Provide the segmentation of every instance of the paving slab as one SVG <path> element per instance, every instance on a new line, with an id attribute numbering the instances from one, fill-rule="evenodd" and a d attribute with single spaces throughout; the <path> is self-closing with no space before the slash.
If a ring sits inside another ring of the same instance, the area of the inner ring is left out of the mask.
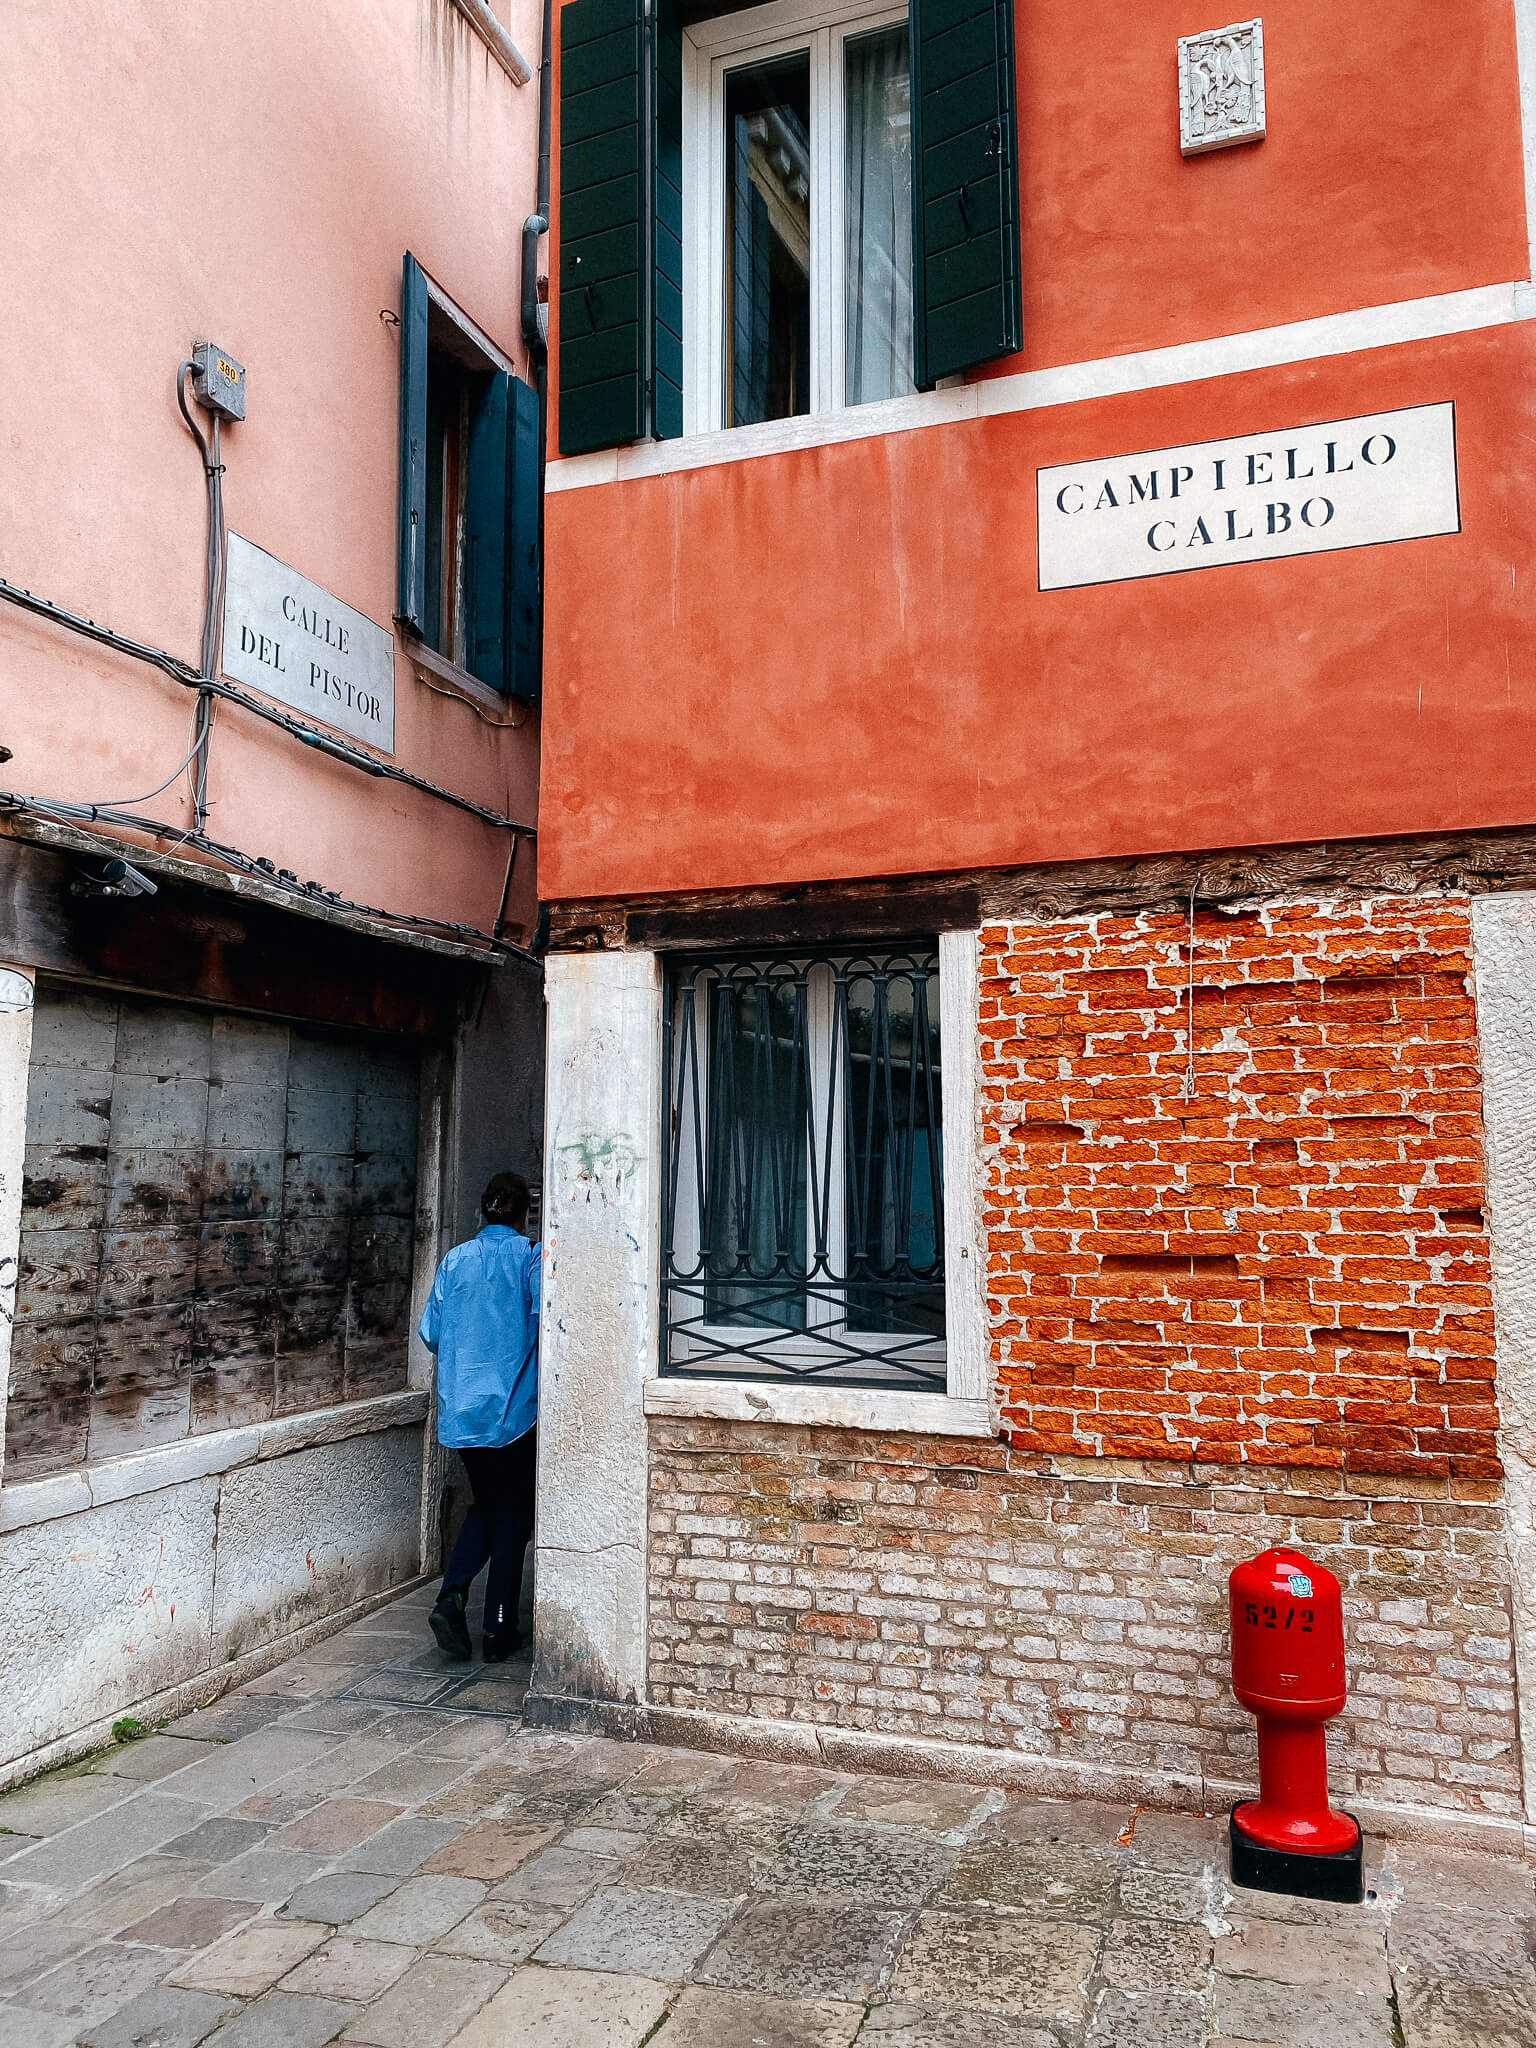
<path id="1" fill-rule="evenodd" d="M 682 1992 L 663 2026 L 653 2038 L 656 2048 L 747 2048 L 849 2048 L 864 2018 L 864 2005 L 829 2001 L 793 2001 L 756 1994 L 690 1987 Z"/>
<path id="2" fill-rule="evenodd" d="M 858 2037 L 859 2048 L 1061 2048 L 1062 2035 L 1035 2022 L 1004 2015 L 967 2012 L 940 2013 L 894 2001 L 873 2006 Z M 1118 2044 L 1116 2048 L 1141 2048 L 1134 2040 Z M 1070 2038 L 1077 2043 L 1075 2031 Z"/>
<path id="3" fill-rule="evenodd" d="M 267 1905 L 281 1905 L 299 1888 L 319 1875 L 324 1870 L 324 1859 L 297 1851 L 279 1851 L 259 1847 L 216 1869 L 208 1881 L 228 1895 L 253 1898 Z"/>
<path id="4" fill-rule="evenodd" d="M 79 2048 L 196 2048 L 225 2020 L 240 2009 L 233 2000 L 204 1992 L 161 1986 L 141 1993 L 110 2017 L 87 2027 L 78 2036 Z"/>
<path id="5" fill-rule="evenodd" d="M 1000 1809 L 984 1823 L 983 1832 L 992 1839 L 1073 1846 L 1114 1853 L 1132 1825 L 1136 1810 L 1129 1805 L 1084 1801 L 1049 1800 L 1018 1792 L 1006 1792 Z"/>
<path id="6" fill-rule="evenodd" d="M 1430 1906 L 1399 1907 L 1386 1930 L 1386 1954 L 1397 1979 L 1456 1979 L 1485 1984 L 1507 1983 L 1536 1989 L 1536 1977 L 1532 1957 L 1532 1930 L 1529 1922 L 1443 1913 Z"/>
<path id="7" fill-rule="evenodd" d="M 641 1854 L 626 1866 L 626 1881 L 636 1887 L 685 1892 L 707 1897 L 730 1898 L 744 1896 L 765 1880 L 772 1861 L 771 1855 L 755 1854 L 747 1844 L 734 1842 L 652 1837 Z"/>
<path id="8" fill-rule="evenodd" d="M 183 1834 L 205 1816 L 205 1808 L 184 1797 L 143 1791 L 61 1832 L 11 1860 L 6 1867 L 7 1878 L 68 1891 L 79 1889 Z"/>
<path id="9" fill-rule="evenodd" d="M 406 1814 L 390 1823 L 359 1846 L 348 1851 L 344 1860 L 350 1869 L 385 1872 L 403 1877 L 412 1874 L 456 1838 L 462 1830 L 462 1822 Z"/>
<path id="10" fill-rule="evenodd" d="M 75 2019 L 23 2009 L 7 2004 L 0 2004 L 0 2048 L 70 2048 L 76 2039 L 78 2023 Z"/>
<path id="11" fill-rule="evenodd" d="M 175 1778 L 174 1787 L 177 1798 L 198 1800 L 211 1807 L 226 1809 L 315 1762 L 338 1746 L 335 1738 L 316 1734 L 291 1733 L 279 1727 L 262 1729 L 214 1749 Z"/>
<path id="12" fill-rule="evenodd" d="M 1531 1918 L 1536 1915 L 1536 1872 L 1529 1863 L 1505 1857 L 1466 1857 L 1453 1852 L 1422 1847 L 1400 1850 L 1391 1859 L 1391 1870 L 1405 1900 L 1432 1903 L 1440 1910 L 1501 1918 Z"/>
<path id="13" fill-rule="evenodd" d="M 338 1925 L 349 1923 L 364 1915 L 395 1890 L 400 1881 L 389 1874 L 338 1869 L 314 1877 L 294 1891 L 283 1910 L 286 1917 Z"/>
<path id="14" fill-rule="evenodd" d="M 195 1863 L 214 1865 L 229 1862 L 261 1844 L 269 1833 L 269 1825 L 264 1822 L 219 1815 L 202 1822 L 199 1826 L 167 1843 L 164 1853 Z"/>
<path id="15" fill-rule="evenodd" d="M 537 1852 L 497 1887 L 497 1897 L 521 1899 L 561 1907 L 574 1906 L 592 1890 L 616 1877 L 619 1867 L 613 1859 L 596 1857 L 584 1852 L 568 1850 L 557 1845 Z"/>
<path id="16" fill-rule="evenodd" d="M 391 1895 L 356 1922 L 352 1930 L 357 1937 L 401 1942 L 418 1947 L 432 1944 L 485 1899 L 487 1887 L 482 1883 L 454 1876 L 417 1876 L 404 1881 Z"/>
<path id="17" fill-rule="evenodd" d="M 639 2048 L 667 2008 L 670 1988 L 646 1978 L 591 1971 L 564 1971 L 529 1965 L 520 1970 L 454 2038 L 448 2048 L 534 2048 Z"/>
<path id="18" fill-rule="evenodd" d="M 1299 2013 L 1304 2013 L 1306 2048 L 1395 2048 L 1392 2014 L 1386 1997 L 1333 1985 L 1309 1985 L 1303 1995 L 1292 1985 L 1253 1978 L 1236 1978 L 1217 1974 L 1214 1981 L 1213 2010 L 1216 2034 L 1254 2042 L 1294 2041 Z"/>
<path id="19" fill-rule="evenodd" d="M 116 1939 L 182 1952 L 203 1949 L 255 1915 L 259 1903 L 202 1895 L 178 1897 L 123 1930 Z"/>
<path id="20" fill-rule="evenodd" d="M 670 1893 L 639 1891 L 615 1884 L 591 1897 L 537 1950 L 534 1961 L 555 1966 L 599 1969 L 676 1980 L 684 1978 L 715 1939 L 733 1909 L 731 1902 Z"/>
<path id="21" fill-rule="evenodd" d="M 160 1979 L 180 1958 L 162 1950 L 105 1942 L 85 1950 L 39 1977 L 35 1982 L 10 1994 L 11 2004 L 76 2018 L 85 2024 L 106 2016 Z"/>
<path id="22" fill-rule="evenodd" d="M 1118 1902 L 1121 1913 L 1140 1918 L 1186 1922 L 1202 1920 L 1210 1913 L 1212 1905 L 1212 1885 L 1203 1875 L 1167 1872 L 1153 1868 L 1122 1864 L 1119 1874 Z"/>
<path id="23" fill-rule="evenodd" d="M 324 1927 L 314 1923 L 263 1918 L 227 1937 L 174 1972 L 169 1980 L 176 1985 L 251 1999 L 265 1992 L 316 1948 L 324 1937 Z"/>
<path id="24" fill-rule="evenodd" d="M 393 1987 L 345 2030 L 344 2041 L 370 2044 L 370 2048 L 442 2048 L 506 1981 L 508 1971 L 489 1963 L 434 1954 L 415 1963 Z"/>
<path id="25" fill-rule="evenodd" d="M 846 1789 L 829 1810 L 839 1822 L 860 1820 L 957 1839 L 1002 1808 L 1004 1795 L 993 1788 L 944 1781 L 873 1777 L 861 1778 Z"/>
<path id="26" fill-rule="evenodd" d="M 462 1758 L 436 1758 L 411 1751 L 360 1780 L 353 1789 L 359 1797 L 389 1802 L 398 1808 L 413 1807 L 436 1795 L 469 1770 L 470 1763 Z"/>
<path id="27" fill-rule="evenodd" d="M 206 1882 L 206 1866 L 166 1852 L 140 1857 L 70 1900 L 67 1915 L 74 1926 L 100 1934 L 114 1934 L 180 1895 L 192 1892 Z M 226 1890 L 223 1896 L 249 1896 Z"/>
<path id="28" fill-rule="evenodd" d="M 93 1763 L 93 1772 L 106 1777 L 143 1783 L 156 1782 L 189 1766 L 207 1752 L 200 1739 L 157 1734 L 109 1750 Z M 211 1747 L 218 1739 L 211 1736 L 206 1739 Z"/>
<path id="29" fill-rule="evenodd" d="M 274 1831 L 267 1845 L 276 1850 L 294 1849 L 327 1857 L 341 1856 L 400 1816 L 400 1806 L 356 1797 L 340 1796 L 322 1800 L 302 1817 Z"/>
<path id="30" fill-rule="evenodd" d="M 280 1827 L 301 1817 L 319 1803 L 324 1795 L 317 1791 L 296 1788 L 291 1780 L 278 1789 L 254 1794 L 233 1809 L 232 1817 L 257 1821 L 269 1828 Z"/>
<path id="31" fill-rule="evenodd" d="M 1046 2020 L 1079 2021 L 1088 2011 L 1087 1987 L 1100 1946 L 1100 1931 L 1091 1927 L 1018 1915 L 986 1915 L 931 1911 L 922 1913 L 903 1951 L 891 1987 L 892 1998 L 942 2009 L 1010 2014 Z"/>
<path id="32" fill-rule="evenodd" d="M 553 1839 L 553 1829 L 521 1827 L 509 1821 L 483 1821 L 460 1831 L 430 1857 L 425 1866 L 429 1873 L 464 1877 L 493 1884 L 507 1877 Z M 572 1842 L 571 1846 L 610 1856 L 614 1851 L 592 1843 Z"/>
<path id="33" fill-rule="evenodd" d="M 792 1998 L 856 2000 L 871 1997 L 886 1980 L 908 1922 L 902 1914 L 859 1906 L 829 1905 L 822 1901 L 762 1899 L 751 1901 L 727 1927 L 695 1972 L 699 1981 L 724 1988 L 759 1991 Z"/>
<path id="34" fill-rule="evenodd" d="M 0 1797 L 0 1829 L 36 1837 L 49 1837 L 129 1797 L 133 1789 L 130 1782 L 109 1776 L 87 1774 L 67 1778 L 49 1777 Z"/>
<path id="35" fill-rule="evenodd" d="M 1204 1996 L 1190 1991 L 1125 1990 L 1110 1989 L 1101 1994 L 1086 2036 L 1086 2048 L 1163 2048 L 1205 2048 L 1207 2032 Z"/>
<path id="36" fill-rule="evenodd" d="M 241 1690 L 167 1723 L 166 1732 L 172 1736 L 184 1736 L 196 1740 L 234 1742 L 261 1729 L 285 1711 L 282 1699 Z"/>
<path id="37" fill-rule="evenodd" d="M 1485 1986 L 1449 1979 L 1410 1981 L 1399 1988 L 1399 2008 L 1406 2048 L 1529 2048 L 1536 2039 L 1536 1999 L 1524 1985 Z"/>
<path id="38" fill-rule="evenodd" d="M 209 2038 L 208 2048 L 318 2048 L 335 2039 L 347 2022 L 357 2016 L 357 2006 L 348 2003 L 275 1991 L 268 1993 L 230 2019 Z"/>
<path id="39" fill-rule="evenodd" d="M 1198 1874 L 1207 1869 L 1225 1870 L 1228 1859 L 1227 1822 L 1188 1814 L 1142 1812 L 1136 1817 L 1130 1847 L 1133 1861 L 1167 1870 Z"/>
<path id="40" fill-rule="evenodd" d="M 1357 1908 L 1354 1922 L 1338 1930 L 1263 1920 L 1242 1921 L 1217 1939 L 1213 1948 L 1215 1969 L 1224 1976 L 1260 1978 L 1295 1986 L 1332 1983 L 1374 1991 L 1385 1999 L 1391 1990 L 1387 1961 L 1387 1922 L 1380 1913 L 1363 1913 Z"/>
<path id="41" fill-rule="evenodd" d="M 348 1936 L 336 1936 L 324 1943 L 282 1979 L 279 1987 L 286 1991 L 349 2000 L 365 2004 L 381 1995 L 411 1966 L 417 1951 L 403 1945 L 361 1940 Z"/>
<path id="42" fill-rule="evenodd" d="M 555 1931 L 563 1919 L 560 1909 L 516 1901 L 491 1898 L 463 1919 L 434 1945 L 439 1952 L 515 1967 L 528 1960 L 539 1946 Z"/>
<path id="43" fill-rule="evenodd" d="M 1124 1992 L 1202 1991 L 1210 1973 L 1213 1939 L 1204 1926 L 1119 1919 L 1112 1922 L 1100 1961 L 1100 1971 L 1107 1984 Z"/>
<path id="44" fill-rule="evenodd" d="M 1016 1844 L 979 1840 L 960 1850 L 942 1888 L 943 1898 L 959 1903 L 988 1904 L 1024 1909 L 1035 1915 L 1087 1923 L 1106 1918 L 1112 1906 L 1118 1872 L 1111 1856 L 1077 1847 L 1036 1843 Z"/>
<path id="45" fill-rule="evenodd" d="M 924 1903 L 949 1875 L 957 1852 L 923 1836 L 913 1837 L 851 1825 L 792 1826 L 782 1837 L 779 1852 L 764 1875 L 763 1886 L 782 1896 L 813 1895 L 912 1909 Z M 1105 1881 L 1112 1884 L 1112 1868 Z"/>

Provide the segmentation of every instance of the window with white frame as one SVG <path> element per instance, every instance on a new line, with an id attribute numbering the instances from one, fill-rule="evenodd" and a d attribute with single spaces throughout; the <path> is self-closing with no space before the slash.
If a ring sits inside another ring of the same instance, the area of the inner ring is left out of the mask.
<path id="1" fill-rule="evenodd" d="M 938 948 L 932 941 L 820 956 L 804 952 L 679 960 L 669 974 L 664 1016 L 666 1169 L 663 1223 L 663 1376 L 797 1380 L 944 1392 L 947 1358 Z"/>
<path id="2" fill-rule="evenodd" d="M 908 13 L 906 6 L 858 9 L 775 0 L 770 4 L 692 24 L 683 34 L 684 294 L 684 430 L 702 432 L 900 396 L 913 391 L 912 119 Z"/>

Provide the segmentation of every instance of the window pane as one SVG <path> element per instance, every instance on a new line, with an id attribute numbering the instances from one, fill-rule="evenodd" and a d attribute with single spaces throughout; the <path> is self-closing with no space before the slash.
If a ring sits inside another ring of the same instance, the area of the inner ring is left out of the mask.
<path id="1" fill-rule="evenodd" d="M 801 53 L 727 74 L 725 101 L 727 190 L 726 423 L 735 425 L 808 413 L 810 392 L 810 53 Z"/>
<path id="2" fill-rule="evenodd" d="M 904 23 L 845 43 L 846 146 L 845 187 L 846 335 L 845 400 L 851 404 L 890 398 L 913 391 L 911 120 L 908 32 Z"/>
<path id="3" fill-rule="evenodd" d="M 805 973 L 767 963 L 758 970 L 722 975 L 713 988 L 709 1066 L 709 1133 L 704 1241 L 708 1279 L 706 1313 L 709 1322 L 757 1328 L 803 1329 L 806 1321 L 807 1039 L 807 983 Z"/>
<path id="4" fill-rule="evenodd" d="M 848 1057 L 846 1234 L 847 1324 L 855 1332 L 944 1336 L 941 1222 L 941 1077 L 937 973 L 894 961 L 885 971 L 851 973 L 846 984 Z"/>

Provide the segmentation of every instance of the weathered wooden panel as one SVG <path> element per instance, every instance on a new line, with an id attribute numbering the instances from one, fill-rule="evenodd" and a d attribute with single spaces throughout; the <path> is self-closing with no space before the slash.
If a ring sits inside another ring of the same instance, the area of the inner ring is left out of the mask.
<path id="1" fill-rule="evenodd" d="M 40 984 L 30 1090 L 20 1289 L 7 1437 L 7 1474 L 21 1477 L 198 1433 L 404 1386 L 412 1251 L 419 1053 L 414 1047 L 126 995 L 108 997 L 45 980 Z"/>

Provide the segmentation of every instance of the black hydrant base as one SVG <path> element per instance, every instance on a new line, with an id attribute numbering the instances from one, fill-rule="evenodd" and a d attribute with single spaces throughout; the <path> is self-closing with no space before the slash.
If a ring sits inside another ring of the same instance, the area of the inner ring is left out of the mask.
<path id="1" fill-rule="evenodd" d="M 1344 1851 L 1312 1854 L 1278 1850 L 1258 1842 L 1241 1830 L 1234 1811 L 1229 1824 L 1231 1882 L 1239 1887 L 1317 1900 L 1359 1905 L 1363 1900 L 1363 1841 L 1358 1829 L 1354 1846 Z"/>

